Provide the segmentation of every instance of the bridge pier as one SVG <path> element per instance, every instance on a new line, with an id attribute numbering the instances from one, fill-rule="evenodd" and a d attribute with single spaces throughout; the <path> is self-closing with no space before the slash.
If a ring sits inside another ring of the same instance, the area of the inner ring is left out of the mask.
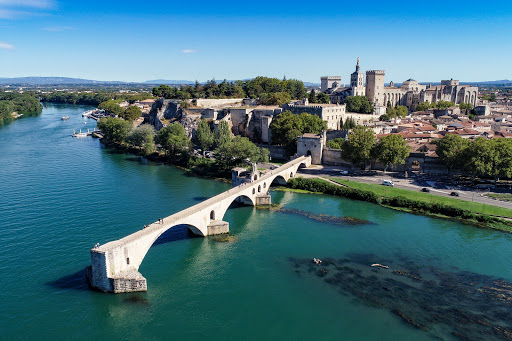
<path id="1" fill-rule="evenodd" d="M 229 233 L 229 223 L 225 221 L 218 220 L 214 220 L 208 225 L 207 230 L 207 235 L 215 235 Z"/>
<path id="2" fill-rule="evenodd" d="M 255 205 L 259 206 L 262 205 L 271 205 L 271 198 L 270 194 L 263 194 L 256 196 Z"/>

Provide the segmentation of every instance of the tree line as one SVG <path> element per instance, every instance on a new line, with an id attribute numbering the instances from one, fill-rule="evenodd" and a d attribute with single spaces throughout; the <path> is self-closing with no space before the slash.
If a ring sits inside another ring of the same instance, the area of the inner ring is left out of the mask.
<path id="1" fill-rule="evenodd" d="M 346 139 L 340 143 L 341 147 L 343 160 L 350 161 L 352 164 L 364 166 L 372 159 L 385 165 L 385 172 L 390 165 L 399 165 L 404 163 L 406 158 L 409 156 L 410 150 L 402 136 L 398 134 L 392 134 L 382 137 L 378 142 L 374 132 L 371 128 L 362 126 L 357 126 L 349 132 Z"/>
<path id="2" fill-rule="evenodd" d="M 480 176 L 488 177 L 497 180 L 501 177 L 512 178 L 512 140 L 503 138 L 495 139 L 487 139 L 483 137 L 478 137 L 472 141 L 465 139 L 458 135 L 452 134 L 448 134 L 434 143 L 437 144 L 436 151 L 441 162 L 447 167 L 449 171 L 456 169 L 462 170 L 473 177 Z"/>
<path id="3" fill-rule="evenodd" d="M 95 92 L 71 92 L 56 91 L 39 95 L 42 102 L 47 102 L 69 104 L 92 105 L 97 106 L 101 103 L 110 100 L 128 101 L 131 104 L 137 101 L 140 101 L 154 97 L 150 93 L 132 94 L 118 94 L 99 91 Z"/>
<path id="4" fill-rule="evenodd" d="M 144 155 L 150 155 L 161 149 L 172 162 L 190 168 L 206 168 L 205 173 L 219 174 L 226 175 L 233 167 L 246 165 L 247 161 L 252 162 L 269 162 L 269 153 L 267 149 L 259 148 L 246 137 L 236 136 L 232 138 L 228 123 L 222 120 L 215 132 L 209 122 L 203 119 L 200 122 L 193 138 L 189 139 L 186 134 L 184 127 L 178 123 L 171 123 L 156 132 L 152 125 L 144 124 L 134 128 L 132 123 L 122 118 L 109 117 L 98 120 L 98 128 L 104 135 L 106 139 L 120 145 L 125 145 L 136 148 Z M 194 155 L 194 146 L 200 147 L 204 157 L 206 151 L 212 151 L 215 156 L 214 160 Z"/>
<path id="5" fill-rule="evenodd" d="M 14 113 L 25 116 L 34 116 L 40 114 L 42 111 L 42 106 L 37 98 L 32 93 L 28 93 L 0 92 L 0 126 L 7 124 L 13 121 L 14 119 L 12 115 Z"/>
<path id="6" fill-rule="evenodd" d="M 152 92 L 154 96 L 169 99 L 178 99 L 183 100 L 203 98 L 249 98 L 260 99 L 263 105 L 279 105 L 285 103 L 291 99 L 301 99 L 307 97 L 307 92 L 302 81 L 291 79 L 286 79 L 280 80 L 276 78 L 272 78 L 259 76 L 251 80 L 223 81 L 219 83 L 214 79 L 202 84 L 196 81 L 195 85 L 182 85 L 178 87 L 163 85 L 154 88 Z"/>

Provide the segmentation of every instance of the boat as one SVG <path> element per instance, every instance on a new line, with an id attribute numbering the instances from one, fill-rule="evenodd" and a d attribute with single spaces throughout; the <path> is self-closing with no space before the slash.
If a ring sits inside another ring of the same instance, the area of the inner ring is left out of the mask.
<path id="1" fill-rule="evenodd" d="M 63 116 L 62 115 L 61 120 L 66 120 L 70 118 L 70 116 Z"/>
<path id="2" fill-rule="evenodd" d="M 90 135 L 89 128 L 87 132 L 82 132 L 80 128 L 80 131 L 77 133 L 74 129 L 72 136 L 78 138 L 86 137 Z"/>

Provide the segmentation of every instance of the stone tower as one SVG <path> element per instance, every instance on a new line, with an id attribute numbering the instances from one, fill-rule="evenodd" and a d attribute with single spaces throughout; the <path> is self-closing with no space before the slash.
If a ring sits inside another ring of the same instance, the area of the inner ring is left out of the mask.
<path id="1" fill-rule="evenodd" d="M 361 96 L 365 95 L 364 80 L 364 74 L 360 71 L 359 56 L 357 59 L 356 69 L 355 72 L 351 74 L 351 81 L 350 85 L 351 89 L 351 95 L 354 96 Z"/>
<path id="2" fill-rule="evenodd" d="M 366 72 L 366 96 L 369 100 L 372 103 L 376 106 L 384 106 L 384 83 L 385 71 L 381 70 L 371 70 Z"/>
<path id="3" fill-rule="evenodd" d="M 328 89 L 334 88 L 333 87 L 333 85 L 335 82 L 338 87 L 340 83 L 341 85 L 341 76 L 324 76 L 322 77 L 321 78 L 321 91 L 324 92 Z"/>

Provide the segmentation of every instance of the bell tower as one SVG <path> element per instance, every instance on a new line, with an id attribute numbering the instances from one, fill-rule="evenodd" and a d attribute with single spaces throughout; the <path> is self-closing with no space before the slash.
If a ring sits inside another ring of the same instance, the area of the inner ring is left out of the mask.
<path id="1" fill-rule="evenodd" d="M 357 59 L 356 69 L 355 72 L 351 74 L 351 81 L 350 85 L 351 89 L 351 95 L 354 96 L 361 96 L 365 95 L 364 80 L 364 75 L 360 70 L 360 65 L 359 56 Z"/>

